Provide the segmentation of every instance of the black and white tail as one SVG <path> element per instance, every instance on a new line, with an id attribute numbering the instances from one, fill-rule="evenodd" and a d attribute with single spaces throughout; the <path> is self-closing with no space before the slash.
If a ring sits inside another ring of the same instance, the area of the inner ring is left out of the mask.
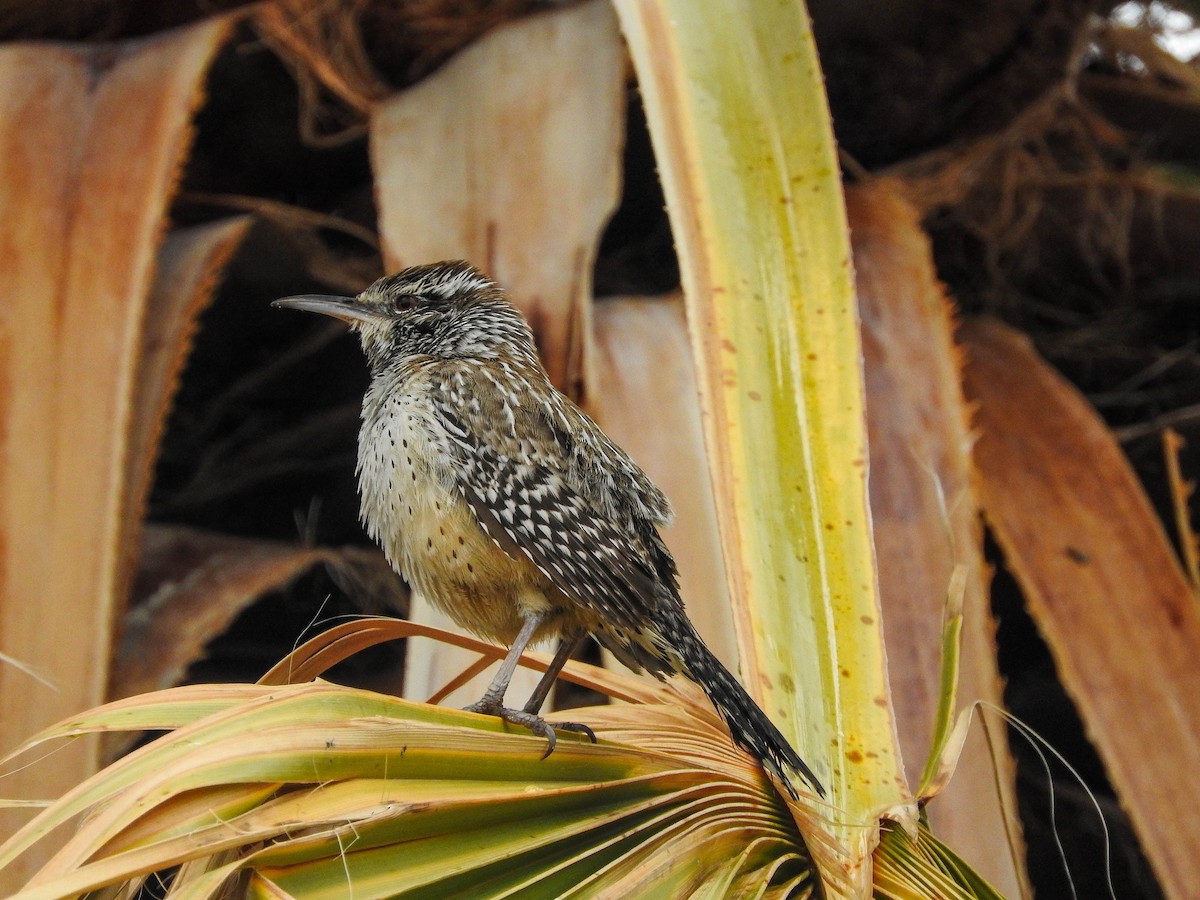
<path id="1" fill-rule="evenodd" d="M 689 622 L 685 618 L 675 645 L 692 678 L 706 693 L 730 729 L 735 742 L 757 757 L 768 771 L 775 775 L 787 788 L 794 798 L 798 796 L 788 774 L 789 770 L 798 774 L 823 798 L 826 792 L 812 771 L 737 680 L 709 650 Z"/>

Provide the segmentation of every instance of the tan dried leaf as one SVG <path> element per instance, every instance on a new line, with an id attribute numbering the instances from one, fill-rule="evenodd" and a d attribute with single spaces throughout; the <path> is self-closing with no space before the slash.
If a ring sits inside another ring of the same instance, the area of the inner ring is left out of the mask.
<path id="1" fill-rule="evenodd" d="M 961 389 L 959 355 L 952 338 L 953 308 L 935 273 L 930 246 L 915 209 L 884 181 L 846 191 L 862 325 L 870 459 L 870 494 L 890 680 L 909 780 L 916 786 L 929 753 L 941 686 L 939 680 L 941 636 L 953 570 L 963 567 L 964 612 L 958 694 L 961 707 L 982 700 L 1001 707 L 1002 699 L 978 513 L 969 483 L 971 438 Z M 1019 896 L 1024 877 L 1012 859 L 1011 846 L 1021 847 L 1015 800 L 1015 770 L 1002 729 L 994 736 L 999 758 L 993 762 L 985 735 L 976 724 L 969 736 L 954 779 L 928 808 L 933 828 L 1007 896 Z"/>
<path id="2" fill-rule="evenodd" d="M 966 324 L 961 332 L 967 356 L 965 391 L 977 408 L 978 443 L 975 451 L 980 503 L 1057 664 L 1059 676 L 1075 702 L 1124 807 L 1129 811 L 1146 853 L 1169 897 L 1191 897 L 1200 878 L 1200 820 L 1180 813 L 1200 801 L 1200 786 L 1188 774 L 1200 768 L 1200 654 L 1200 613 L 1161 524 L 1119 445 L 1086 400 L 1038 356 L 1025 337 L 995 321 L 984 320 Z"/>
<path id="3" fill-rule="evenodd" d="M 191 138 L 191 122 L 211 59 L 229 34 L 229 19 L 214 19 L 150 39 L 105 46 L 10 44 L 0 48 L 0 208 L 0 281 L 11 287 L 0 311 L 0 447 L 5 463 L 0 469 L 0 652 L 33 662 L 60 689 L 53 693 L 12 666 L 0 666 L 0 746 L 8 746 L 69 712 L 94 705 L 104 697 L 114 623 L 121 610 L 121 552 L 133 524 L 125 507 L 130 494 L 127 475 L 143 327 L 163 220 Z M 39 773 L 41 789 L 51 791 L 73 783 L 98 764 L 96 742 L 85 739 L 59 753 L 53 773 Z M 14 820 L 0 813 L 0 832 L 8 832 Z"/>

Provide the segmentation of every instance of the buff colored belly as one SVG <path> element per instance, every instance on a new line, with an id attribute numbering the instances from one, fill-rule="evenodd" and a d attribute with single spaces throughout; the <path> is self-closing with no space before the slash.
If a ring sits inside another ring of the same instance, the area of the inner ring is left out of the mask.
<path id="1" fill-rule="evenodd" d="M 466 629 L 484 638 L 510 643 L 520 629 L 525 611 L 549 609 L 546 580 L 528 559 L 514 559 L 498 547 L 476 523 L 474 515 L 453 484 L 453 472 L 444 453 L 439 452 L 434 426 L 399 396 L 390 404 L 386 415 L 365 423 L 360 440 L 360 483 L 363 518 L 394 568 L 418 591 Z M 557 622 L 548 622 L 539 638 L 559 631 Z"/>

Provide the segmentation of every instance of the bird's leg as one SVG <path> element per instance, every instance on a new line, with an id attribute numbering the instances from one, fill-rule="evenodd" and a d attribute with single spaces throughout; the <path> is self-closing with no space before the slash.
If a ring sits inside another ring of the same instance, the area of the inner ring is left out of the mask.
<path id="1" fill-rule="evenodd" d="M 481 699 L 465 708 L 466 711 L 495 715 L 502 715 L 504 697 L 520 658 L 544 617 L 544 613 L 531 613 L 525 620 L 491 684 Z"/>
<path id="2" fill-rule="evenodd" d="M 524 707 L 524 714 L 537 715 L 551 690 L 559 673 L 577 648 L 585 638 L 586 633 L 564 636 L 554 657 Z M 597 739 L 593 730 L 585 724 L 569 722 L 556 722 L 553 728 L 581 733 L 587 736 L 592 743 L 596 743 Z"/>
<path id="3" fill-rule="evenodd" d="M 585 733 L 594 743 L 596 739 L 591 729 L 578 723 L 562 723 L 552 727 L 536 713 L 549 690 L 549 686 L 543 687 L 544 682 L 553 683 L 553 678 L 565 663 L 573 646 L 561 647 L 545 677 L 535 690 L 534 696 L 541 695 L 537 703 L 530 712 L 531 699 L 525 710 L 510 709 L 503 705 L 504 697 L 521 655 L 544 618 L 544 614 L 534 613 L 526 619 L 494 679 L 482 698 L 475 703 L 465 707 L 466 711 L 496 716 L 507 722 L 524 726 L 547 740 L 547 746 L 542 758 L 548 757 L 554 750 L 557 740 L 555 727 Z"/>
<path id="4" fill-rule="evenodd" d="M 581 633 L 574 635 L 568 635 L 563 638 L 554 657 L 524 707 L 524 712 L 537 715 L 553 687 L 557 677 L 567 661 L 583 641 L 586 635 Z"/>

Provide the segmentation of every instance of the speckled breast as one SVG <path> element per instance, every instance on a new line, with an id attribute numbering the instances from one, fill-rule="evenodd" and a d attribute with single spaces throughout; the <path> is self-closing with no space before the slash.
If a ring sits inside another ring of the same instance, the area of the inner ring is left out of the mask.
<path id="1" fill-rule="evenodd" d="M 531 562 L 510 558 L 480 527 L 456 484 L 456 471 L 444 428 L 421 393 L 421 379 L 413 378 L 406 383 L 374 384 L 364 400 L 358 467 L 362 518 L 371 537 L 380 543 L 390 563 L 413 587 L 469 631 L 494 640 L 512 641 L 521 626 L 520 609 L 547 603 L 537 586 L 543 579 Z"/>

